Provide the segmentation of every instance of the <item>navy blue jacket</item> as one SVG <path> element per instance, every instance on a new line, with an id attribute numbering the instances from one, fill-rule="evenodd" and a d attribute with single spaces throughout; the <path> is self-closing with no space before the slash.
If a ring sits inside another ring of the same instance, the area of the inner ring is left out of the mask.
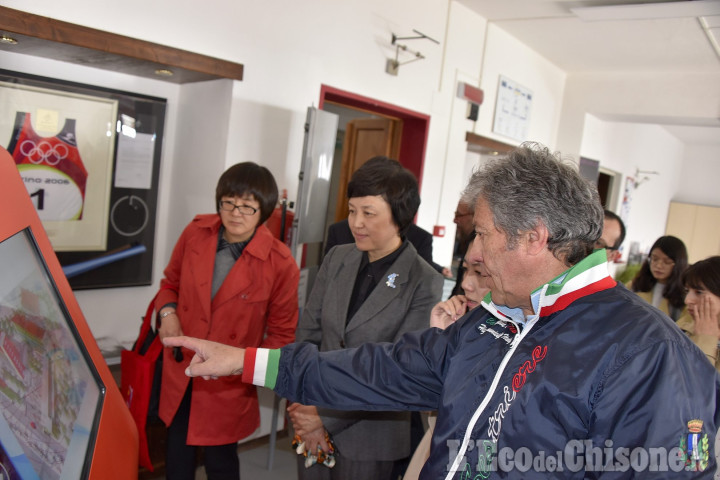
<path id="1" fill-rule="evenodd" d="M 669 318 L 608 277 L 604 251 L 599 251 L 582 261 L 554 283 L 543 286 L 532 295 L 538 316 L 528 320 L 525 326 L 511 319 L 513 313 L 486 302 L 444 331 L 433 329 L 406 334 L 396 344 L 367 344 L 356 349 L 318 354 L 314 345 L 294 344 L 280 349 L 277 376 L 267 375 L 277 394 L 305 404 L 326 405 L 346 409 L 386 410 L 390 409 L 439 410 L 429 459 L 421 473 L 420 479 L 549 478 L 645 477 L 652 478 L 711 478 L 716 468 L 714 445 L 720 416 L 718 406 L 720 380 L 712 364 Z"/>

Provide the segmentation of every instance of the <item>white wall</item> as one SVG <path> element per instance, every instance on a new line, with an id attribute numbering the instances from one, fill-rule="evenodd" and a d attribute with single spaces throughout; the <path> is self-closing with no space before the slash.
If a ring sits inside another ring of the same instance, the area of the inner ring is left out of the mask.
<path id="1" fill-rule="evenodd" d="M 658 237 L 664 235 L 670 200 L 674 199 L 680 187 L 681 172 L 683 171 L 684 147 L 682 143 L 660 126 L 634 123 L 606 122 L 588 114 L 585 120 L 580 155 L 600 161 L 600 166 L 624 174 L 620 192 L 624 190 L 627 177 L 632 177 L 642 181 L 632 194 L 630 205 L 629 216 L 625 219 L 627 234 L 622 250 L 625 261 L 631 243 L 635 241 L 639 242 L 641 251 L 646 252 Z M 658 171 L 657 175 L 635 175 L 637 170 L 646 171 Z M 611 210 L 621 214 L 621 197 L 617 205 L 609 206 Z"/>
<path id="2" fill-rule="evenodd" d="M 528 89 L 534 94 L 527 138 L 523 140 L 538 142 L 552 147 L 555 141 L 563 97 L 565 73 L 541 56 L 496 26 L 454 3 L 452 3 L 450 30 L 454 33 L 458 45 L 478 45 L 481 63 L 476 74 L 471 69 L 476 63 L 471 63 L 465 66 L 466 71 L 457 71 L 455 79 L 478 86 L 484 91 L 484 100 L 480 107 L 477 122 L 471 122 L 465 119 L 467 102 L 454 98 L 449 115 L 451 119 L 450 127 L 447 132 L 448 148 L 445 156 L 444 177 L 436 223 L 446 227 L 446 237 L 434 239 L 434 256 L 436 262 L 446 265 L 451 261 L 455 231 L 453 215 L 460 194 L 468 180 L 468 165 L 474 163 L 463 140 L 468 131 L 506 143 L 517 145 L 522 142 L 492 132 L 499 79 L 500 75 L 507 77 Z M 448 81 L 443 84 L 456 85 Z M 467 24 L 463 29 L 462 22 Z M 454 96 L 454 92 L 447 93 Z"/>
<path id="3" fill-rule="evenodd" d="M 219 175 L 226 169 L 230 111 L 233 81 L 224 79 L 205 82 L 186 84 L 181 87 L 176 110 L 178 126 L 175 141 L 175 155 L 171 160 L 173 168 L 172 182 L 166 186 L 170 191 L 170 207 L 167 221 L 157 228 L 167 229 L 167 243 L 163 244 L 162 266 L 167 265 L 171 251 L 184 226 L 197 214 L 215 211 L 215 189 Z M 156 277 L 161 277 L 161 271 L 157 271 Z"/>
<path id="4" fill-rule="evenodd" d="M 466 119 L 467 101 L 457 98 L 456 94 L 458 81 L 479 87 L 479 74 L 485 37 L 486 20 L 462 5 L 453 1 L 450 8 L 447 35 L 444 41 L 445 60 L 440 78 L 440 89 L 433 93 L 429 138 L 421 193 L 422 201 L 417 220 L 418 225 L 432 232 L 435 225 L 445 226 L 445 237 L 433 237 L 433 259 L 441 265 L 450 266 L 454 247 L 455 227 L 453 216 L 460 194 L 467 180 L 462 173 L 464 167 L 466 152 L 465 134 L 473 130 L 473 122 Z"/>
<path id="5" fill-rule="evenodd" d="M 556 145 L 558 149 L 569 155 L 578 156 L 583 137 L 582 133 L 586 113 L 612 120 L 635 121 L 648 124 L 660 124 L 675 123 L 691 125 L 717 125 L 718 109 L 720 102 L 720 75 L 706 74 L 635 74 L 617 73 L 615 74 L 573 74 L 568 76 L 565 89 Z"/>
<path id="6" fill-rule="evenodd" d="M 492 138 L 502 142 L 516 145 L 526 140 L 538 142 L 554 148 L 563 99 L 566 75 L 563 71 L 494 24 L 489 24 L 487 46 L 483 62 L 481 86 L 485 94 L 484 102 L 480 109 L 478 121 L 474 133 Z M 500 74 L 530 90 L 533 94 L 528 133 L 527 138 L 521 140 L 511 139 L 492 132 Z"/>

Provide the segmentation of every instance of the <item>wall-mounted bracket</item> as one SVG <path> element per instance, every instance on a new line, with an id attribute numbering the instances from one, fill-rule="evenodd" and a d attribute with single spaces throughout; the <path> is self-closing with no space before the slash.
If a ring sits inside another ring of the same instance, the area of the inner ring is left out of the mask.
<path id="1" fill-rule="evenodd" d="M 400 65 L 404 65 L 412 62 L 426 58 L 421 52 L 411 50 L 405 45 L 397 43 L 398 40 L 406 40 L 427 39 L 439 45 L 438 41 L 414 29 L 412 30 L 418 35 L 407 37 L 399 37 L 393 33 L 391 39 L 391 44 L 396 46 L 395 58 L 387 59 L 386 66 L 386 73 L 396 76 L 398 75 Z M 401 51 L 411 53 L 415 57 L 407 61 L 399 62 L 399 56 Z"/>

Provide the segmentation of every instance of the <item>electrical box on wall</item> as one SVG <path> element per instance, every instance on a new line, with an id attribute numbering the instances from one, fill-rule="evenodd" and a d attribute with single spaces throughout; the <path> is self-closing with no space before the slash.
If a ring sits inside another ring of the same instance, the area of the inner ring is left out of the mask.
<path id="1" fill-rule="evenodd" d="M 468 101 L 466 118 L 473 121 L 477 121 L 479 110 L 479 105 L 483 103 L 484 93 L 482 89 L 475 87 L 464 82 L 459 82 L 457 88 L 457 97 Z"/>
<path id="2" fill-rule="evenodd" d="M 466 118 L 473 121 L 477 121 L 479 112 L 479 105 L 471 102 L 468 102 L 467 113 Z"/>

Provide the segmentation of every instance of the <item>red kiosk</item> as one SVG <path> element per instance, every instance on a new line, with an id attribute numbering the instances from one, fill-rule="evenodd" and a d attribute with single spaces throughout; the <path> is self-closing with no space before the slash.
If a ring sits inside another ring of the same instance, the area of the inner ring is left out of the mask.
<path id="1" fill-rule="evenodd" d="M 85 478 L 94 479 L 135 479 L 138 473 L 138 432 L 113 377 L 86 322 L 10 154 L 0 147 L 0 305 L 0 478 L 19 479 Z"/>

